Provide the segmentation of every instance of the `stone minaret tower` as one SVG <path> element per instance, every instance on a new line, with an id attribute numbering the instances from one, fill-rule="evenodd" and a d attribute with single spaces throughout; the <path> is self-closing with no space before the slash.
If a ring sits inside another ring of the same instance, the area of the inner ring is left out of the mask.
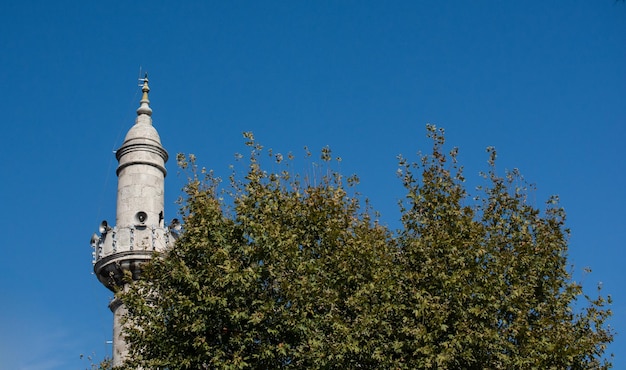
<path id="1" fill-rule="evenodd" d="M 115 153 L 119 164 L 116 172 L 118 177 L 116 223 L 114 227 L 103 221 L 100 226 L 98 234 L 93 235 L 91 243 L 94 248 L 94 271 L 99 281 L 112 291 L 123 290 L 126 286 L 124 275 L 129 273 L 135 281 L 139 278 L 141 264 L 150 259 L 155 252 L 162 251 L 173 243 L 173 235 L 164 225 L 164 179 L 166 175 L 165 163 L 168 158 L 168 154 L 161 144 L 159 135 L 153 126 L 148 96 L 149 90 L 147 74 L 142 85 L 143 94 L 135 123 L 128 132 L 122 145 Z M 113 332 L 113 366 L 121 365 L 127 353 L 126 344 L 122 336 L 122 328 L 121 319 L 127 311 L 118 299 L 114 299 L 109 306 L 114 315 Z"/>

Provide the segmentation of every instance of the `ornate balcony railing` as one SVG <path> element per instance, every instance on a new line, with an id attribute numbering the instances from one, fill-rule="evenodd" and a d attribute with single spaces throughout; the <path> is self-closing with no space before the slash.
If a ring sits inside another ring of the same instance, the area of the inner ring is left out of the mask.
<path id="1" fill-rule="evenodd" d="M 94 240 L 92 244 L 94 250 L 92 254 L 93 258 L 93 264 L 95 264 L 101 259 L 117 253 L 135 251 L 162 251 L 171 246 L 172 246 L 178 234 L 166 227 L 146 226 L 131 226 L 129 227 L 116 227 L 107 230 Z"/>

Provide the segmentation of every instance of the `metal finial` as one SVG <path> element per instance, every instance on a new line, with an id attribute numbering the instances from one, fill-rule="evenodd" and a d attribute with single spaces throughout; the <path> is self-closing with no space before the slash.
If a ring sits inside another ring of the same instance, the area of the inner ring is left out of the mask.
<path id="1" fill-rule="evenodd" d="M 148 73 L 146 73 L 144 78 L 139 79 L 139 81 L 143 83 L 139 86 L 142 86 L 142 90 L 143 94 L 140 103 L 141 104 L 137 111 L 138 116 L 139 115 L 144 114 L 151 115 L 152 111 L 149 105 L 149 101 L 148 94 L 150 90 L 149 86 L 148 85 Z"/>

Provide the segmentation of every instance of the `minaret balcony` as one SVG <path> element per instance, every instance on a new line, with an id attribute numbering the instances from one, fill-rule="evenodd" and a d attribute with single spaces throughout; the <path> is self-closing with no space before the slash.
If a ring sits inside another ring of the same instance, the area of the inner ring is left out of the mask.
<path id="1" fill-rule="evenodd" d="M 140 265 L 152 258 L 153 254 L 163 251 L 174 244 L 176 234 L 165 227 L 137 225 L 126 227 L 117 227 L 106 230 L 95 242 L 93 255 L 94 271 L 101 282 L 111 290 L 121 286 L 125 283 L 127 278 L 138 279 L 141 271 Z"/>

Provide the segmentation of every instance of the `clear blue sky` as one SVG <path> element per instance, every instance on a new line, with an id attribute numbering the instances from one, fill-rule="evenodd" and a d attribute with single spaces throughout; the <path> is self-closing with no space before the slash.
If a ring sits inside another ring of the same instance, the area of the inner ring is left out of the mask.
<path id="1" fill-rule="evenodd" d="M 185 1 L 183 5 L 162 1 L 0 1 L 0 106 L 2 170 L 0 224 L 4 226 L 0 260 L 0 369 L 37 370 L 85 369 L 88 363 L 79 359 L 80 353 L 101 358 L 110 351 L 112 317 L 106 305 L 111 295 L 92 274 L 90 237 L 102 219 L 115 220 L 115 151 L 133 122 L 140 97 L 137 81 L 140 66 L 149 73 L 154 122 L 169 153 L 196 153 L 201 164 L 226 175 L 234 153 L 245 151 L 241 131 L 253 131 L 263 144 L 277 151 L 301 153 L 304 145 L 316 150 L 328 144 L 343 159 L 341 171 L 361 176 L 360 192 L 369 197 L 387 225 L 398 225 L 397 201 L 404 193 L 395 175 L 397 153 L 414 159 L 416 151 L 429 149 L 424 127 L 427 122 L 446 128 L 448 144 L 458 146 L 470 184 L 486 165 L 485 146 L 498 148 L 500 169 L 518 167 L 529 181 L 537 184 L 536 199 L 539 206 L 551 194 L 559 194 L 568 213 L 568 224 L 571 229 L 570 259 L 575 274 L 593 294 L 599 281 L 614 298 L 612 326 L 620 333 L 609 350 L 616 354 L 615 368 L 626 368 L 626 244 L 624 143 L 626 138 L 626 3 L 611 0 L 438 2 L 432 1 Z M 166 219 L 175 217 L 182 181 L 172 160 L 168 163 Z M 594 271 L 589 275 L 579 273 L 587 265 Z"/>

